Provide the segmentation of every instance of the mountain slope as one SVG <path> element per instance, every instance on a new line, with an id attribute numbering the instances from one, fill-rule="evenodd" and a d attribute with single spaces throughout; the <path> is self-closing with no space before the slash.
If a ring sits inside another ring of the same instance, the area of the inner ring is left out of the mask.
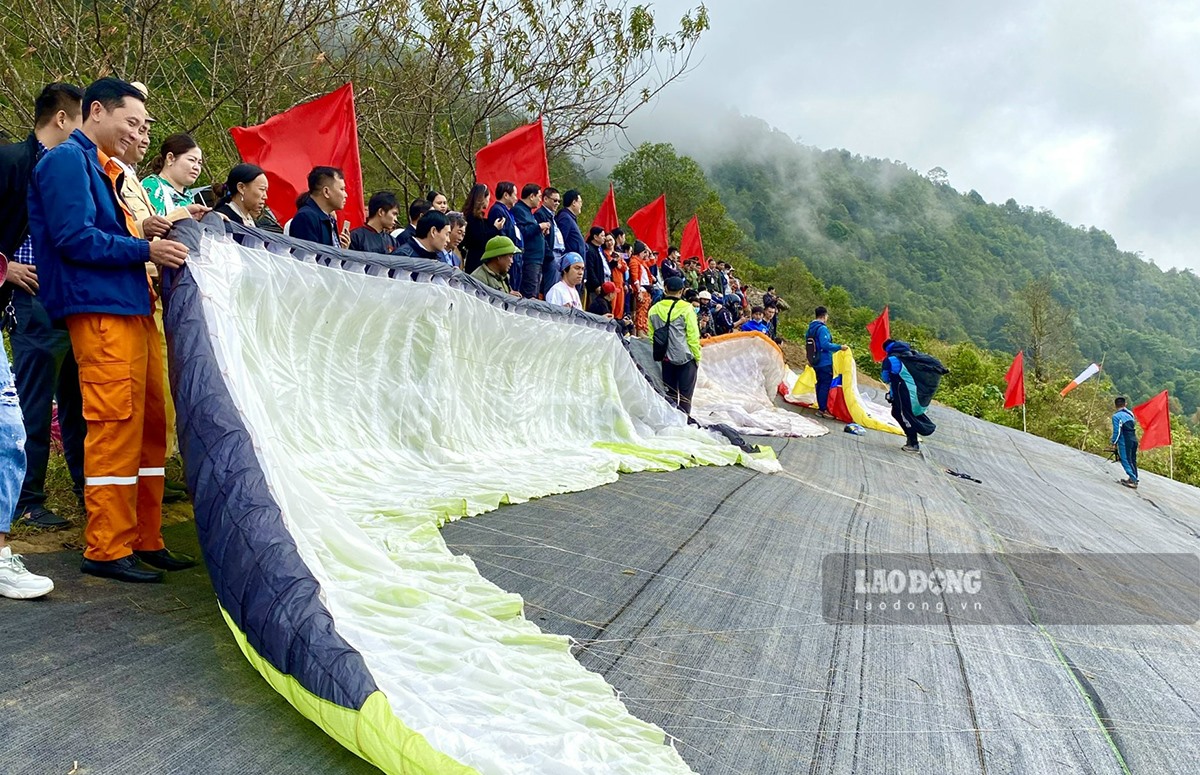
<path id="1" fill-rule="evenodd" d="M 1120 391 L 1144 397 L 1167 387 L 1190 414 L 1200 403 L 1200 279 L 1189 271 L 1164 271 L 1131 252 L 1120 250 L 1110 235 L 1096 228 L 1072 227 L 1048 212 L 1009 201 L 1002 205 L 986 203 L 977 192 L 959 193 L 935 173 L 925 176 L 898 162 L 862 157 L 843 150 L 821 150 L 801 145 L 755 119 L 737 118 L 723 146 L 700 155 L 729 212 L 752 239 L 755 259 L 770 264 L 795 255 L 823 282 L 844 286 L 858 302 L 879 308 L 889 303 L 895 316 L 929 327 L 942 337 L 1004 349 L 1017 348 L 1008 330 L 1014 314 L 1014 295 L 1032 280 L 1050 279 L 1056 299 L 1073 311 L 1080 361 L 1101 360 Z M 685 143 L 678 143 L 681 152 L 695 152 Z"/>

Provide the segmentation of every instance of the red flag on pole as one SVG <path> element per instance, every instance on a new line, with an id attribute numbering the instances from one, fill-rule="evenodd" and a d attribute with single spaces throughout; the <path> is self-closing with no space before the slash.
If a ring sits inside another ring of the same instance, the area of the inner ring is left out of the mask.
<path id="1" fill-rule="evenodd" d="M 612 182 L 608 193 L 601 205 L 592 223 L 592 227 L 598 227 L 603 228 L 606 232 L 610 232 L 619 226 L 619 221 L 616 208 L 614 188 Z"/>
<path id="2" fill-rule="evenodd" d="M 1165 390 L 1153 398 L 1133 408 L 1133 412 L 1138 422 L 1142 426 L 1143 434 L 1139 444 L 1140 449 L 1144 451 L 1162 446 L 1170 446 L 1172 442 L 1169 411 L 1169 392 Z"/>
<path id="3" fill-rule="evenodd" d="M 264 168 L 268 180 L 270 207 L 281 225 L 294 216 L 296 198 L 307 191 L 307 176 L 314 166 L 333 166 L 343 170 L 348 194 L 346 204 L 339 216 L 339 221 L 348 220 L 354 228 L 365 222 L 363 187 L 352 83 L 349 83 L 333 92 L 285 111 L 256 126 L 231 128 L 230 133 L 243 160 Z"/>
<path id="4" fill-rule="evenodd" d="M 874 361 L 881 362 L 887 356 L 884 347 L 884 343 L 890 336 L 889 307 L 885 306 L 884 311 L 872 322 L 865 327 L 870 335 L 870 350 Z"/>
<path id="5" fill-rule="evenodd" d="M 708 262 L 704 254 L 704 250 L 697 215 L 693 217 L 684 228 L 680 244 L 681 257 L 685 260 L 692 257 L 698 257 L 700 261 L 701 271 L 706 271 L 708 267 Z"/>
<path id="6" fill-rule="evenodd" d="M 504 181 L 514 182 L 518 193 L 526 183 L 534 183 L 544 188 L 550 184 L 542 116 L 536 122 L 519 127 L 480 149 L 475 156 L 475 180 L 487 186 L 494 195 L 497 184 Z"/>
<path id="7" fill-rule="evenodd" d="M 1026 399 L 1025 394 L 1023 360 L 1023 352 L 1019 350 L 1005 376 L 1006 384 L 1004 399 L 1004 408 L 1007 409 L 1024 405 Z"/>
<path id="8" fill-rule="evenodd" d="M 631 215 L 626 222 L 633 231 L 636 238 L 644 242 L 650 249 L 659 253 L 659 262 L 666 257 L 669 241 L 665 194 L 661 196 Z"/>

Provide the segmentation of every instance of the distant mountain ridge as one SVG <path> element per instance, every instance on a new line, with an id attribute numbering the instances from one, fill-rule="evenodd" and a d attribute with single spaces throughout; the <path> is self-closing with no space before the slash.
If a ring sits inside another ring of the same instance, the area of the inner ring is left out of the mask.
<path id="1" fill-rule="evenodd" d="M 960 193 L 935 171 L 925 176 L 901 163 L 801 145 L 756 119 L 737 117 L 724 148 L 710 146 L 698 155 L 729 213 L 752 240 L 752 257 L 766 265 L 797 256 L 822 282 L 847 288 L 856 303 L 880 308 L 889 303 L 895 316 L 929 327 L 944 339 L 972 341 L 996 349 L 1015 349 L 1005 330 L 1013 311 L 1012 296 L 1033 279 L 1051 278 L 1056 299 L 1074 311 L 1081 364 L 1100 360 L 1117 388 L 1138 401 L 1167 388 L 1189 414 L 1200 406 L 1200 277 L 1187 270 L 1162 270 L 1133 253 L 1119 250 L 1111 236 L 1100 229 L 1073 227 L 1045 210 L 1020 205 L 1012 199 L 1002 205 L 986 203 L 976 191 Z M 676 145 L 681 153 L 696 152 L 684 142 Z"/>

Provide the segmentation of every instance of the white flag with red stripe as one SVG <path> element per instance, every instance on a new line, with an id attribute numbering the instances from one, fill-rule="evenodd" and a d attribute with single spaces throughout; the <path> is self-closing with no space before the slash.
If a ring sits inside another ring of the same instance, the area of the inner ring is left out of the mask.
<path id="1" fill-rule="evenodd" d="M 1084 382 L 1097 374 L 1100 370 L 1100 366 L 1095 363 L 1093 363 L 1081 372 L 1078 376 L 1062 389 L 1059 395 L 1064 396 Z"/>

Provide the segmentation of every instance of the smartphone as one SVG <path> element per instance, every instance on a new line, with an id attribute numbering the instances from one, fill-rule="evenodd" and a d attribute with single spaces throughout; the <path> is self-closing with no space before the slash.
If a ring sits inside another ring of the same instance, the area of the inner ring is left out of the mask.
<path id="1" fill-rule="evenodd" d="M 350 221 L 346 220 L 343 221 L 342 230 L 344 233 L 348 233 L 350 230 Z"/>

